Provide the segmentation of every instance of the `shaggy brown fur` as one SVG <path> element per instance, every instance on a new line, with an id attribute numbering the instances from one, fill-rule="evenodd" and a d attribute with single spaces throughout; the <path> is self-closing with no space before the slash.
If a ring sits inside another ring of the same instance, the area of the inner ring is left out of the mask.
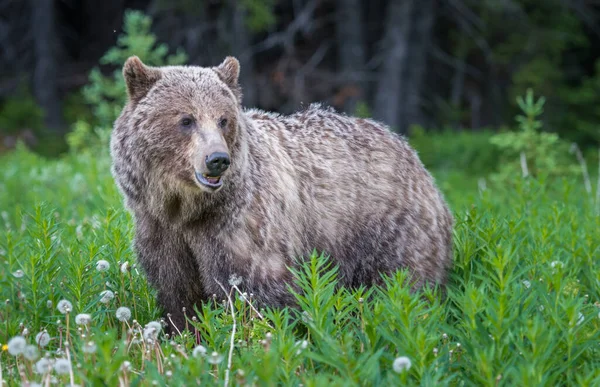
<path id="1" fill-rule="evenodd" d="M 123 67 L 130 100 L 115 124 L 111 145 L 114 176 L 135 219 L 135 249 L 150 282 L 158 291 L 159 302 L 179 326 L 183 326 L 182 306 L 188 309 L 213 295 L 223 296 L 218 282 L 226 286 L 232 274 L 242 278 L 241 288 L 250 293 L 261 303 L 274 306 L 288 305 L 294 302 L 287 288 L 292 276 L 285 267 L 314 249 L 328 253 L 339 269 L 341 283 L 348 286 L 378 283 L 381 273 L 391 273 L 400 268 L 408 268 L 420 286 L 426 282 L 443 284 L 451 261 L 451 241 L 452 217 L 433 180 L 408 144 L 382 124 L 371 120 L 352 118 L 315 105 L 288 117 L 253 110 L 243 110 L 238 82 L 239 66 L 236 59 L 229 57 L 218 67 L 146 67 L 137 57 L 131 57 Z M 202 184 L 195 173 L 206 173 L 206 157 L 215 150 L 224 151 L 230 155 L 231 165 L 221 178 L 222 186 L 213 189 Z"/>

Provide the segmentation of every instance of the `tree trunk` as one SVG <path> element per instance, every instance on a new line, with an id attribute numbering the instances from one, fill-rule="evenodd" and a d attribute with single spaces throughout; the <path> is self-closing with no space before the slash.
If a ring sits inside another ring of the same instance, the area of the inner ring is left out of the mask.
<path id="1" fill-rule="evenodd" d="M 244 106 L 254 107 L 257 101 L 256 94 L 256 85 L 254 81 L 254 69 L 253 55 L 249 49 L 250 45 L 250 39 L 251 33 L 246 24 L 247 11 L 244 7 L 234 2 L 233 6 L 233 31 L 231 44 L 232 48 L 232 55 L 236 56 L 240 63 L 240 76 L 239 81 L 242 88 Z"/>
<path id="2" fill-rule="evenodd" d="M 410 62 L 404 67 L 404 79 L 403 83 L 406 84 L 406 102 L 400 111 L 400 131 L 407 132 L 411 125 L 419 125 L 424 126 L 427 124 L 423 111 L 423 86 L 427 70 L 428 56 L 431 44 L 435 15 L 435 0 L 421 0 L 418 6 L 414 6 L 411 19 L 415 21 L 411 25 L 409 53 Z"/>
<path id="3" fill-rule="evenodd" d="M 400 104 L 405 103 L 401 96 L 406 95 L 406 86 L 402 81 L 404 69 L 407 64 L 407 57 L 409 45 L 409 36 L 411 20 L 411 12 L 414 2 L 413 0 L 394 0 L 389 3 L 383 42 L 383 63 L 379 72 L 379 78 L 375 96 L 374 117 L 388 124 L 396 131 L 400 131 Z"/>
<path id="4" fill-rule="evenodd" d="M 365 31 L 361 14 L 362 1 L 358 0 L 337 0 L 336 15 L 336 28 L 338 51 L 338 67 L 343 78 L 347 83 L 343 91 L 343 110 L 351 114 L 355 112 L 357 103 L 364 95 L 364 91 L 365 85 L 359 72 L 364 71 L 365 59 L 364 32 Z"/>
<path id="5" fill-rule="evenodd" d="M 57 55 L 57 36 L 54 23 L 55 19 L 54 0 L 31 0 L 32 12 L 32 28 L 34 44 L 35 62 L 33 80 L 33 88 L 36 99 L 38 103 L 43 109 L 45 114 L 44 119 L 45 128 L 54 132 L 60 132 L 64 130 L 64 123 L 62 113 L 61 102 L 57 82 L 58 78 Z"/>

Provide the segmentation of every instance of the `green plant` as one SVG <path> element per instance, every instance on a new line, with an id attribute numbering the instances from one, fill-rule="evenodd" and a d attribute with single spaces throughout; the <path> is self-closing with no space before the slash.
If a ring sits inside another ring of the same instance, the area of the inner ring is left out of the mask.
<path id="1" fill-rule="evenodd" d="M 544 124 L 540 119 L 543 113 L 545 98 L 541 97 L 535 100 L 533 90 L 529 89 L 525 97 L 517 96 L 517 103 L 523 114 L 517 115 L 516 120 L 520 126 L 518 131 L 495 134 L 490 140 L 502 153 L 498 172 L 492 175 L 493 180 L 503 183 L 514 181 L 517 177 L 540 176 L 549 177 L 571 175 L 581 172 L 573 159 L 569 157 L 569 144 L 559 138 L 558 134 L 540 131 Z"/>
<path id="2" fill-rule="evenodd" d="M 30 129 L 38 133 L 43 126 L 43 111 L 38 105 L 32 95 L 24 89 L 20 89 L 15 95 L 4 100 L 0 106 L 0 130 L 6 134 L 13 134 L 25 129 Z"/>
<path id="3" fill-rule="evenodd" d="M 168 47 L 164 44 L 157 43 L 157 38 L 151 31 L 152 19 L 141 12 L 129 10 L 125 12 L 123 29 L 124 33 L 119 36 L 116 46 L 108 50 L 100 60 L 101 64 L 117 67 L 110 76 L 103 75 L 99 68 L 94 68 L 90 73 L 89 79 L 90 83 L 83 88 L 82 93 L 85 102 L 91 106 L 96 124 L 92 126 L 88 123 L 76 122 L 73 131 L 68 135 L 67 140 L 72 150 L 76 150 L 91 146 L 97 143 L 102 146 L 106 146 L 113 123 L 118 116 L 126 101 L 126 89 L 120 68 L 129 56 L 136 55 L 148 65 L 152 66 L 175 65 L 184 64 L 187 59 L 186 54 L 181 50 L 177 50 L 176 54 L 169 54 Z"/>

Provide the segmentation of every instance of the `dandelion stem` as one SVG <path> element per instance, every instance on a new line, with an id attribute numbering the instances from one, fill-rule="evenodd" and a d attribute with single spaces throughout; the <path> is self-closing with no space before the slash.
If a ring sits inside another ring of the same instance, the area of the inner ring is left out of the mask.
<path id="1" fill-rule="evenodd" d="M 69 362 L 69 369 L 70 385 L 73 386 L 75 385 L 74 381 L 74 377 L 72 364 L 69 347 L 70 347 L 69 342 L 67 341 L 65 346 L 65 350 L 67 359 Z M 67 323 L 68 321 L 68 313 L 67 315 Z M 68 327 L 68 322 L 67 325 Z"/>
<path id="2" fill-rule="evenodd" d="M 227 365 L 225 376 L 224 387 L 228 387 L 233 353 L 235 342 L 236 323 L 236 319 L 233 302 L 229 294 L 224 287 L 219 281 L 216 281 L 223 291 L 227 297 L 231 308 L 231 313 L 233 321 L 233 325 L 232 330 L 230 341 L 230 346 Z"/>

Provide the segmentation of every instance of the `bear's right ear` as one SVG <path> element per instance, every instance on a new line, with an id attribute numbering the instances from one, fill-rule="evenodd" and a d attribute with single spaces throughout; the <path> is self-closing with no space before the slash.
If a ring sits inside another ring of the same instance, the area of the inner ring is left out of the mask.
<path id="1" fill-rule="evenodd" d="M 160 79 L 161 75 L 160 70 L 146 66 L 142 62 L 137 56 L 131 56 L 126 61 L 123 68 L 123 74 L 127 88 L 128 95 L 131 101 L 137 102 L 146 95 L 152 86 Z"/>

